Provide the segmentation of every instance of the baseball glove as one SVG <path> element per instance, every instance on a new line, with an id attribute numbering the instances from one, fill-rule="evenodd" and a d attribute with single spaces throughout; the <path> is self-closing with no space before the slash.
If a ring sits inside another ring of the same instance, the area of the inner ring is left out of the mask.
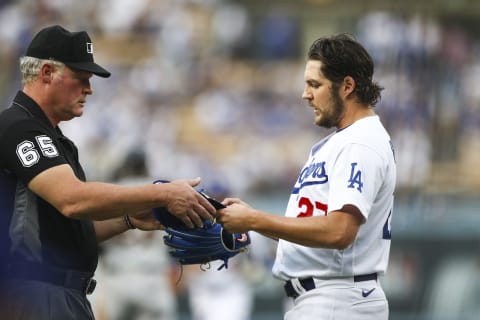
<path id="1" fill-rule="evenodd" d="M 223 264 L 217 269 L 228 268 L 228 260 L 241 252 L 246 251 L 248 246 L 251 242 L 250 237 L 248 233 L 230 233 L 219 224 L 214 221 L 204 221 L 204 227 L 187 228 L 182 221 L 168 212 L 166 208 L 161 207 L 152 209 L 154 216 L 166 227 L 165 231 L 167 234 L 163 237 L 164 243 L 168 246 L 170 255 L 182 265 L 197 264 L 207 264 L 211 261 L 222 260 Z M 204 196 L 217 210 L 225 207 L 225 206 L 202 191 L 197 191 Z M 156 181 L 153 183 L 163 183 L 168 181 Z"/>

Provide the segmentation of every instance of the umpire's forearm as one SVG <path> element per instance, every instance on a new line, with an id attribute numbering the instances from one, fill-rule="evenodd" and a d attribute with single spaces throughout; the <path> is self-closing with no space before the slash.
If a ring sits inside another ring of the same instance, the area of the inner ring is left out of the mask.
<path id="1" fill-rule="evenodd" d="M 97 243 L 100 243 L 122 233 L 129 230 L 123 218 L 118 218 L 101 221 L 94 221 L 94 226 L 96 234 Z"/>

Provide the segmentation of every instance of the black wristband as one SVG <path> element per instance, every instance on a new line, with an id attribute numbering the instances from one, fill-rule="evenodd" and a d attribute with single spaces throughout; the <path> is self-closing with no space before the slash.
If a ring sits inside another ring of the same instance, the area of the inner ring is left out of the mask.
<path id="1" fill-rule="evenodd" d="M 130 215 L 126 214 L 123 216 L 124 220 L 125 224 L 126 224 L 128 229 L 136 229 L 136 228 L 132 223 L 130 220 L 129 216 Z"/>

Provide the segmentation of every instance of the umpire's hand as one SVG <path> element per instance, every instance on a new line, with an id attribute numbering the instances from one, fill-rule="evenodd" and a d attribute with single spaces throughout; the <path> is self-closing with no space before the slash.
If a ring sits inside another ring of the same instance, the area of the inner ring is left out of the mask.
<path id="1" fill-rule="evenodd" d="M 168 182 L 169 187 L 167 192 L 166 209 L 173 215 L 180 219 L 186 226 L 191 228 L 196 227 L 203 227 L 203 220 L 213 220 L 213 217 L 216 216 L 216 210 L 210 202 L 197 191 L 193 188 L 199 184 L 201 180 L 199 177 L 195 179 L 185 180 L 175 180 L 169 183 Z"/>
<path id="2" fill-rule="evenodd" d="M 165 230 L 164 226 L 156 219 L 151 210 L 143 210 L 128 215 L 130 221 L 135 228 L 144 231 Z"/>

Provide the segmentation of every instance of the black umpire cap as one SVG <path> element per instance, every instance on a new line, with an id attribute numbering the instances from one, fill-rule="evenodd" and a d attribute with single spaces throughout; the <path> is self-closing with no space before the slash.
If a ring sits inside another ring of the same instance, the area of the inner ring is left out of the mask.
<path id="1" fill-rule="evenodd" d="M 73 69 L 83 71 L 90 72 L 98 76 L 106 78 L 112 74 L 94 62 L 93 53 L 93 45 L 89 36 L 86 31 L 75 32 L 71 32 L 58 25 L 54 25 L 43 29 L 36 34 L 27 49 L 25 56 L 36 57 L 36 58 L 53 60 L 61 62 Z"/>

